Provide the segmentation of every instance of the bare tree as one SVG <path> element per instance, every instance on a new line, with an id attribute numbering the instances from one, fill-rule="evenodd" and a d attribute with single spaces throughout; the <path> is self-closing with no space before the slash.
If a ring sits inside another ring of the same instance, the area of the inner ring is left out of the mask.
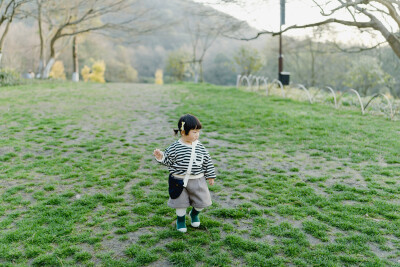
<path id="1" fill-rule="evenodd" d="M 194 82 L 197 83 L 198 81 L 203 82 L 203 78 L 202 63 L 205 55 L 207 51 L 211 46 L 214 42 L 218 36 L 218 30 L 216 30 L 212 27 L 200 21 L 193 21 L 193 14 L 187 17 L 191 19 L 187 19 L 185 23 L 186 29 L 189 33 L 191 45 L 191 60 L 183 63 L 189 63 L 191 67 L 190 69 L 194 78 Z"/>
<path id="2" fill-rule="evenodd" d="M 3 46 L 4 48 L 5 39 L 8 33 L 10 25 L 12 22 L 17 13 L 18 9 L 24 4 L 30 1 L 31 0 L 10 0 L 6 1 L 0 0 L 0 26 L 5 25 L 3 32 L 0 36 L 0 62 L 1 64 Z"/>
<path id="3" fill-rule="evenodd" d="M 268 34 L 277 35 L 290 30 L 313 27 L 332 23 L 336 23 L 364 30 L 371 30 L 379 32 L 385 39 L 399 59 L 400 57 L 400 36 L 398 31 L 400 27 L 400 2 L 396 0 L 336 0 L 332 1 L 322 0 L 312 0 L 319 7 L 321 15 L 327 18 L 314 23 L 299 25 L 290 25 L 286 27 L 279 32 L 269 31 L 270 30 L 261 31 L 254 37 L 245 39 L 248 40 L 255 39 L 264 34 Z M 341 13 L 345 12 L 348 14 L 350 19 L 343 19 Z M 232 2 L 227 0 L 221 0 L 221 2 Z"/>
<path id="4" fill-rule="evenodd" d="M 222 15 L 209 8 L 199 8 L 195 11 L 189 10 L 185 10 L 186 17 L 185 24 L 186 30 L 189 34 L 191 43 L 191 60 L 184 62 L 190 64 L 192 74 L 196 83 L 199 81 L 203 83 L 203 64 L 204 58 L 208 50 L 213 44 L 217 38 L 225 34 L 239 30 L 244 24 L 244 22 L 237 21 L 228 15 Z"/>
<path id="5" fill-rule="evenodd" d="M 37 13 L 30 13 L 37 19 L 38 23 L 40 42 L 40 52 L 39 77 L 48 78 L 50 70 L 56 59 L 64 48 L 73 40 L 73 51 L 74 62 L 77 62 L 77 47 L 76 36 L 90 32 L 98 32 L 104 34 L 114 31 L 120 31 L 126 34 L 133 34 L 137 35 L 146 33 L 157 28 L 154 24 L 149 23 L 149 19 L 145 18 L 149 11 L 139 7 L 140 0 L 73 0 L 69 1 L 57 0 L 46 1 L 36 0 L 37 8 Z M 75 64 L 73 77 L 77 78 L 77 66 Z"/>

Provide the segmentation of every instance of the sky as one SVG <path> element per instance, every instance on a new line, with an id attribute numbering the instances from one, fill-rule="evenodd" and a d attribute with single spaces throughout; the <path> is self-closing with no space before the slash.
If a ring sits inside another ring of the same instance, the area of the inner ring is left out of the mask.
<path id="1" fill-rule="evenodd" d="M 232 4 L 219 5 L 215 4 L 219 0 L 195 0 L 195 2 L 206 3 L 216 9 L 229 14 L 241 20 L 247 21 L 249 25 L 259 30 L 268 30 L 279 31 L 280 23 L 280 0 L 246 0 L 244 5 L 240 6 Z M 300 25 L 317 22 L 326 19 L 321 15 L 318 7 L 310 0 L 286 0 L 285 16 L 286 24 L 282 27 L 295 24 Z M 373 45 L 384 40 L 380 34 L 371 35 L 368 33 L 360 33 L 358 29 L 337 24 L 330 24 L 335 29 L 335 33 L 326 34 L 320 39 L 323 41 L 335 41 L 345 43 L 350 43 L 356 45 Z M 286 32 L 285 35 L 301 37 L 311 35 L 312 29 L 297 29 Z M 348 18 L 347 14 L 338 14 L 344 18 Z"/>

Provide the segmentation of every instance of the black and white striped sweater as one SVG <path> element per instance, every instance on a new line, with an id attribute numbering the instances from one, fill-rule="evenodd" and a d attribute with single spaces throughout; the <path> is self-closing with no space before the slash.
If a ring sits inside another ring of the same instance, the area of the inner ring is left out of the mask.
<path id="1" fill-rule="evenodd" d="M 164 151 L 162 159 L 157 161 L 167 166 L 171 174 L 185 175 L 188 169 L 190 159 L 191 155 L 192 146 L 184 143 L 179 139 L 173 143 Z M 191 175 L 195 175 L 204 174 L 206 179 L 216 179 L 215 170 L 211 158 L 208 152 L 204 146 L 199 142 L 198 143 L 195 150 L 195 159 L 192 166 Z"/>

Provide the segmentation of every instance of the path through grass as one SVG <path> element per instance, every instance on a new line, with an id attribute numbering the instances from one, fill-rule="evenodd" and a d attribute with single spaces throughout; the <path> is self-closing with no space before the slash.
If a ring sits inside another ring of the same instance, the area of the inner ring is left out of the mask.
<path id="1" fill-rule="evenodd" d="M 65 266 L 69 265 L 140 266 L 220 266 L 351 265 L 378 266 L 397 265 L 400 259 L 400 216 L 399 212 L 400 178 L 400 123 L 371 115 L 361 116 L 358 111 L 338 111 L 324 105 L 312 105 L 274 97 L 265 98 L 253 93 L 205 85 L 158 86 L 130 84 L 109 84 L 105 85 L 64 83 L 2 88 L 0 94 L 1 128 L 0 150 L 0 264 L 11 265 Z M 202 216 L 202 227 L 197 230 L 190 228 L 186 235 L 174 231 L 174 210 L 167 207 L 167 169 L 156 164 L 151 155 L 155 147 L 164 148 L 176 139 L 171 133 L 180 114 L 193 113 L 200 118 L 204 126 L 201 140 L 208 148 L 217 167 L 218 180 L 212 190 L 214 204 Z"/>

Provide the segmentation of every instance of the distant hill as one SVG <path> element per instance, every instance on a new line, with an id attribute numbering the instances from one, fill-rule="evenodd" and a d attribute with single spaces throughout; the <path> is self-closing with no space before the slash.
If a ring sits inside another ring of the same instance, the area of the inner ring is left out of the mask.
<path id="1" fill-rule="evenodd" d="M 209 15 L 216 16 L 220 15 L 232 21 L 232 23 L 238 23 L 240 20 L 207 6 L 187 0 L 170 0 L 166 1 L 160 0 L 148 0 L 145 4 L 148 8 L 155 9 L 158 14 L 158 19 L 166 24 L 170 24 L 172 25 L 156 33 L 138 38 L 141 43 L 145 45 L 158 45 L 162 44 L 163 47 L 167 49 L 175 49 L 179 47 L 184 43 L 190 43 L 190 37 L 187 31 L 187 27 L 185 27 L 187 23 L 193 23 L 199 20 L 196 16 L 192 16 L 187 12 L 195 12 L 200 9 L 204 12 L 207 12 Z M 254 33 L 258 32 L 254 28 L 250 27 L 247 23 L 243 22 L 241 31 L 248 33 Z M 201 22 L 206 24 L 208 20 L 211 25 L 214 22 L 208 18 L 204 18 Z"/>
<path id="2" fill-rule="evenodd" d="M 165 53 L 184 47 L 190 50 L 191 48 L 190 34 L 187 25 L 189 23 L 194 24 L 200 19 L 195 16 L 191 16 L 188 12 L 193 12 L 201 9 L 213 17 L 222 16 L 233 24 L 241 24 L 240 31 L 244 34 L 241 36 L 252 36 L 256 34 L 257 30 L 249 26 L 246 22 L 242 22 L 235 18 L 212 8 L 195 2 L 182 0 L 172 0 L 168 1 L 158 0 L 151 0 L 146 2 L 147 7 L 157 9 L 158 17 L 159 20 L 171 25 L 154 33 L 137 38 L 133 46 L 137 48 L 141 47 L 143 52 L 143 47 L 150 48 L 162 47 Z M 212 69 L 213 62 L 216 57 L 220 58 L 224 57 L 230 59 L 235 50 L 242 45 L 250 45 L 260 48 L 264 47 L 267 39 L 271 37 L 265 37 L 249 42 L 224 37 L 220 36 L 213 44 L 207 52 L 204 62 L 204 66 L 205 74 Z M 153 60 L 136 60 L 134 64 L 142 76 L 151 76 L 154 72 Z M 202 23 L 208 23 L 213 24 L 212 19 L 207 18 L 203 18 Z M 143 58 L 143 54 L 136 53 L 136 59 Z M 212 80 L 213 83 L 222 83 L 215 80 Z M 233 82 L 232 76 L 229 80 Z"/>

